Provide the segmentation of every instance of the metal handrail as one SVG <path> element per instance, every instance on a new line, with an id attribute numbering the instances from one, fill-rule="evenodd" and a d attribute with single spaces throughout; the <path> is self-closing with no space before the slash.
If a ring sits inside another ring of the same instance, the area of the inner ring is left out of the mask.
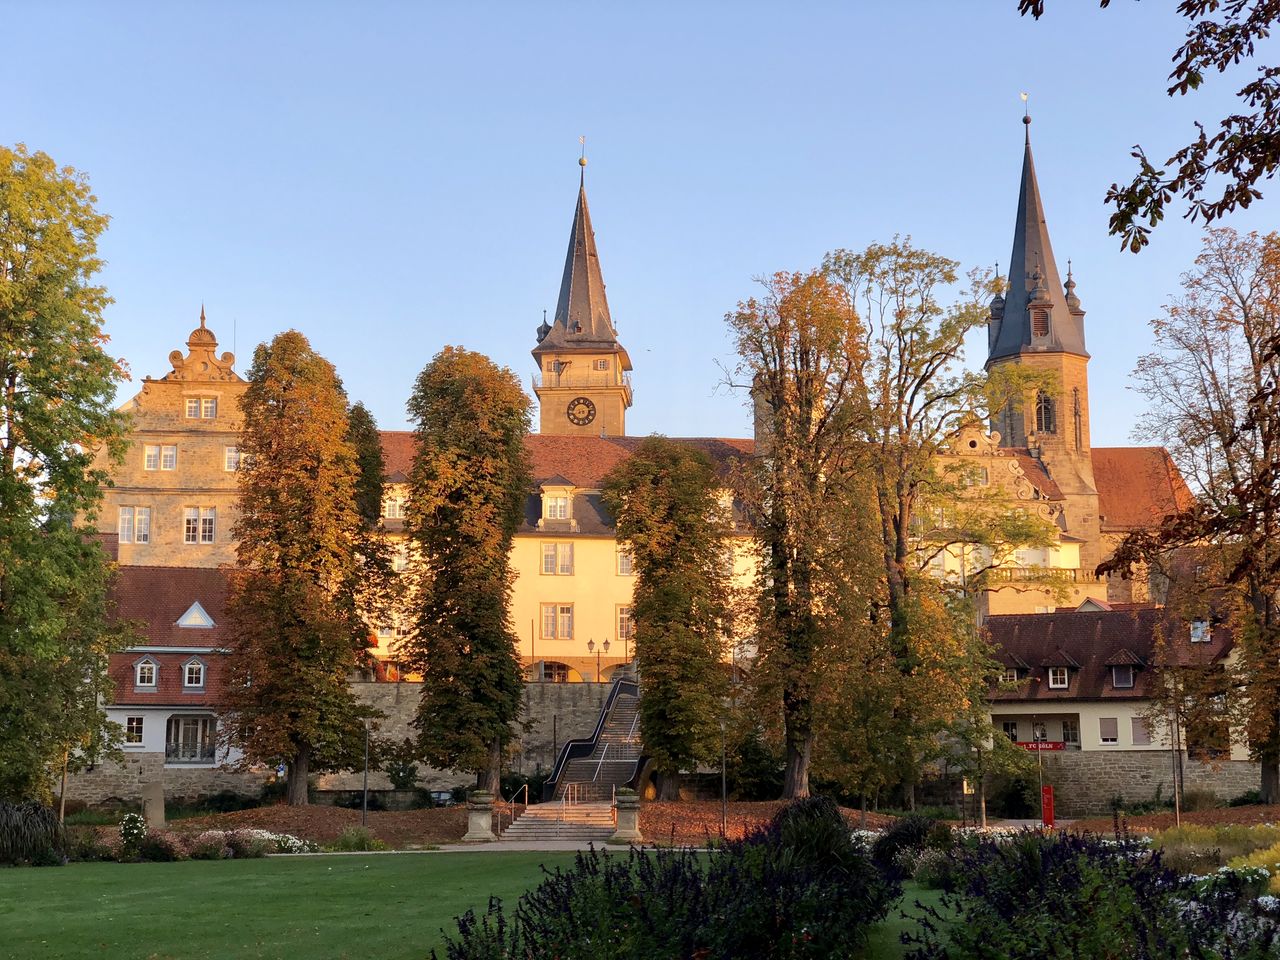
<path id="1" fill-rule="evenodd" d="M 507 811 L 509 818 L 508 827 L 512 826 L 519 815 L 515 813 L 516 799 L 522 791 L 525 795 L 524 808 L 527 809 L 529 802 L 528 783 L 524 783 L 521 788 L 514 792 L 510 800 L 504 800 L 508 805 Z M 498 834 L 503 833 L 502 820 L 503 808 L 498 808 Z"/>
<path id="2" fill-rule="evenodd" d="M 544 799 L 549 800 L 554 798 L 561 776 L 570 759 L 577 757 L 589 757 L 593 752 L 618 696 L 625 686 L 627 694 L 639 698 L 639 685 L 634 679 L 617 677 L 612 682 L 610 691 L 603 706 L 595 728 L 591 737 L 567 740 L 561 749 L 553 770 L 544 787 Z"/>

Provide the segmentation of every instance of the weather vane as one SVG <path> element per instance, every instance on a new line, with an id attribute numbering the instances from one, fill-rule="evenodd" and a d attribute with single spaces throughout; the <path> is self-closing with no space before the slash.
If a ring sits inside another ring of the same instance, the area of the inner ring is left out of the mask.
<path id="1" fill-rule="evenodd" d="M 585 135 L 579 136 L 579 142 L 581 146 L 580 166 L 585 167 L 587 163 L 585 155 Z"/>

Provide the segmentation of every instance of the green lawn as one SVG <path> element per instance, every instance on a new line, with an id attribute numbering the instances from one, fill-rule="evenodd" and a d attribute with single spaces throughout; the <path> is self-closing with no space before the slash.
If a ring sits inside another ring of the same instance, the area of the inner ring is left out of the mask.
<path id="1" fill-rule="evenodd" d="M 75 864 L 60 868 L 0 869 L 0 960 L 241 960 L 370 958 L 374 960 L 424 960 L 441 941 L 441 928 L 454 931 L 453 918 L 472 906 L 482 911 L 491 893 L 511 902 L 541 877 L 540 864 L 569 864 L 572 853 L 452 853 L 436 854 L 362 855 L 157 864 Z M 903 899 L 870 938 L 867 960 L 896 960 L 904 955 L 898 934 L 914 925 L 903 914 L 913 914 L 916 899 L 935 905 L 939 894 L 908 883 Z"/>
<path id="2" fill-rule="evenodd" d="M 74 864 L 59 868 L 0 869 L 0 958 L 7 960 L 78 960 L 225 960 L 374 958 L 378 960 L 423 959 L 440 943 L 442 927 L 454 931 L 453 918 L 471 906 L 482 911 L 490 894 L 512 900 L 540 878 L 539 864 L 568 864 L 573 854 L 543 853 L 451 853 L 292 858 L 160 864 Z"/>

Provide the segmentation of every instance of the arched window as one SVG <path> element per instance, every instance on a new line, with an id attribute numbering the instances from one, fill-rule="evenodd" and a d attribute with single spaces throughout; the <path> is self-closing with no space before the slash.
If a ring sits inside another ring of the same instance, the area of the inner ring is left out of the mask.
<path id="1" fill-rule="evenodd" d="M 1036 429 L 1038 433 L 1056 433 L 1056 414 L 1054 401 L 1051 396 L 1042 391 L 1037 394 L 1036 405 Z"/>

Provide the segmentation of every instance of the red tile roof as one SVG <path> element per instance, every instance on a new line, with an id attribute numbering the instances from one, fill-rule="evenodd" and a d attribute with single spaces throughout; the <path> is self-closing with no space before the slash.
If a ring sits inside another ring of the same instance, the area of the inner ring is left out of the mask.
<path id="1" fill-rule="evenodd" d="M 142 637 L 140 644 L 150 646 L 215 647 L 224 645 L 227 638 L 225 610 L 228 587 L 225 571 L 214 568 L 121 566 L 113 588 L 117 619 L 136 621 Z M 175 624 L 194 603 L 198 601 L 215 625 L 211 628 L 183 628 Z"/>
<path id="2" fill-rule="evenodd" d="M 156 653 L 126 652 L 111 656 L 108 672 L 114 686 L 113 703 L 117 705 L 210 707 L 216 703 L 224 682 L 225 654 Z M 205 682 L 203 690 L 195 692 L 185 689 L 183 684 L 185 665 L 194 655 L 205 664 Z M 155 690 L 136 688 L 134 665 L 144 657 L 156 662 L 157 682 Z"/>
<path id="3" fill-rule="evenodd" d="M 1105 531 L 1126 531 L 1159 524 L 1164 517 L 1188 508 L 1194 499 L 1180 473 L 1165 450 L 1160 447 L 1138 447 L 1104 448 L 1094 447 L 1091 452 L 1095 483 L 1098 491 L 1101 528 Z"/>
<path id="4" fill-rule="evenodd" d="M 1061 490 L 1039 458 L 1032 456 L 1029 450 L 1025 448 L 1010 448 L 1010 452 L 1014 455 L 1027 478 L 1046 500 L 1063 500 L 1063 495 Z"/>
<path id="5" fill-rule="evenodd" d="M 527 441 L 535 483 L 561 475 L 577 488 L 598 489 L 611 469 L 625 460 L 645 438 L 641 437 L 619 437 L 563 436 L 532 434 Z M 407 476 L 412 463 L 414 443 L 412 433 L 407 431 L 382 431 L 384 458 L 388 477 Z M 722 467 L 734 459 L 750 455 L 754 449 L 754 441 L 746 439 L 706 438 L 672 438 L 701 450 Z"/>

